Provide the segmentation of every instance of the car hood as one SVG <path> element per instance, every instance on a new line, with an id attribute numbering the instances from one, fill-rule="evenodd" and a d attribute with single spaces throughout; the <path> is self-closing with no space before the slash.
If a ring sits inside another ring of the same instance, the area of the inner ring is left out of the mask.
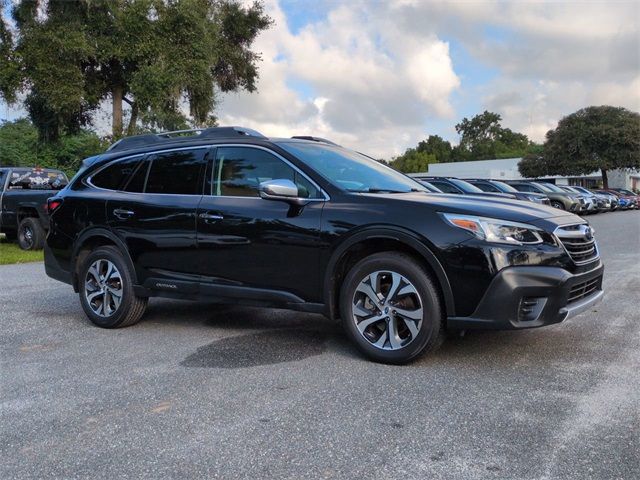
<path id="1" fill-rule="evenodd" d="M 557 217 L 569 217 L 568 221 L 563 221 L 562 224 L 571 223 L 584 223 L 580 217 L 552 207 L 527 201 L 474 195 L 435 194 L 420 192 L 406 193 L 375 195 L 393 201 L 401 201 L 413 203 L 416 207 L 421 204 L 426 205 L 439 212 L 472 215 L 528 223 L 534 223 L 539 220 Z"/>

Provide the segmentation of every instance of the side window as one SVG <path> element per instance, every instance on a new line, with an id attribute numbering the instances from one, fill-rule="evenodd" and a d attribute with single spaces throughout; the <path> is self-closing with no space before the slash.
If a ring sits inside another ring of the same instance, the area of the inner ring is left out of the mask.
<path id="1" fill-rule="evenodd" d="M 91 177 L 90 182 L 97 187 L 110 190 L 118 190 L 122 188 L 131 174 L 135 171 L 136 167 L 143 156 L 138 156 L 119 161 L 110 165 Z"/>
<path id="2" fill-rule="evenodd" d="M 217 149 L 216 160 L 212 174 L 213 195 L 226 196 L 259 197 L 259 184 L 267 180 L 280 179 L 287 179 L 293 181 L 298 186 L 298 195 L 303 198 L 319 198 L 318 189 L 307 179 L 289 165 L 274 155 L 261 149 L 242 147 L 222 147 Z"/>
<path id="3" fill-rule="evenodd" d="M 145 192 L 150 193 L 192 195 L 200 195 L 202 191 L 201 180 L 206 161 L 205 157 L 208 150 L 203 148 L 189 150 L 175 151 L 157 154 L 152 156 L 150 169 L 147 178 Z"/>
<path id="4" fill-rule="evenodd" d="M 452 185 L 448 183 L 444 182 L 431 181 L 430 183 L 431 183 L 444 192 L 444 193 L 459 194 L 462 192 Z"/>
<path id="5" fill-rule="evenodd" d="M 522 192 L 532 192 L 534 191 L 531 186 L 524 184 L 517 184 L 512 186 Z"/>
<path id="6" fill-rule="evenodd" d="M 4 187 L 6 176 L 6 172 L 4 171 L 0 171 L 0 193 L 4 188 Z"/>
<path id="7" fill-rule="evenodd" d="M 485 192 L 500 192 L 500 190 L 494 186 L 488 183 L 480 182 L 476 183 L 473 184 L 476 186 Z"/>

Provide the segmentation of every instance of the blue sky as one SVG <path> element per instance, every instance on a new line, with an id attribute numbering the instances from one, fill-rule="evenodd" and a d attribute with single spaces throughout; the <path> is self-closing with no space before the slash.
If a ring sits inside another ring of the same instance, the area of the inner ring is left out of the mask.
<path id="1" fill-rule="evenodd" d="M 628 1 L 606 2 L 514 2 L 502 1 L 434 2 L 424 0 L 352 1 L 322 0 L 264 0 L 265 6 L 276 24 L 258 38 L 253 48 L 262 54 L 258 92 L 221 95 L 217 114 L 223 124 L 241 124 L 274 136 L 312 134 L 327 137 L 379 157 L 395 156 L 430 134 L 438 134 L 457 144 L 456 122 L 488 109 L 503 116 L 503 125 L 526 134 L 535 141 L 542 141 L 547 130 L 554 127 L 561 117 L 591 104 L 613 104 L 640 111 L 640 3 Z M 0 104 L 0 118 L 13 118 L 24 113 L 19 109 Z M 100 115 L 95 128 L 105 133 L 110 127 Z"/>

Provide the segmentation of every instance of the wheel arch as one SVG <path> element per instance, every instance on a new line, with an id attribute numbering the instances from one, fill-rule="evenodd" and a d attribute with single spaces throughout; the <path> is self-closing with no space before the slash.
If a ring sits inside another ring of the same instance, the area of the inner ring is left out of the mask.
<path id="1" fill-rule="evenodd" d="M 453 293 L 448 278 L 442 265 L 432 250 L 411 232 L 391 227 L 371 227 L 354 234 L 340 244 L 332 254 L 327 266 L 323 283 L 324 291 L 324 300 L 327 316 L 332 319 L 338 318 L 339 310 L 338 304 L 341 281 L 352 266 L 366 256 L 383 251 L 401 251 L 409 254 L 422 261 L 424 266 L 432 273 L 440 289 L 447 316 L 455 316 L 455 310 Z"/>
<path id="2" fill-rule="evenodd" d="M 135 284 L 137 284 L 137 276 L 134 264 L 123 241 L 111 231 L 105 228 L 97 227 L 84 231 L 78 238 L 74 246 L 71 258 L 71 262 L 72 284 L 75 291 L 78 292 L 78 269 L 81 264 L 83 259 L 94 249 L 98 247 L 108 245 L 115 246 L 121 253 L 129 269 L 131 275 Z"/>

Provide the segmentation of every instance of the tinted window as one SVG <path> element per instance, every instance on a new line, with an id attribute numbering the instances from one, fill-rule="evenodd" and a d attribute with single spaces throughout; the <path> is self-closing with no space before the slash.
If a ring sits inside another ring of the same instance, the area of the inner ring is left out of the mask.
<path id="1" fill-rule="evenodd" d="M 486 183 L 475 183 L 474 181 L 473 185 L 474 185 L 480 189 L 485 192 L 501 192 L 497 188 L 490 184 Z"/>
<path id="2" fill-rule="evenodd" d="M 142 157 L 138 156 L 122 160 L 108 166 L 91 177 L 91 183 L 97 187 L 112 190 L 120 190 L 124 185 L 129 177 L 135 170 Z"/>
<path id="3" fill-rule="evenodd" d="M 147 175 L 151 161 L 150 159 L 146 159 L 140 163 L 137 168 L 124 187 L 124 191 L 138 193 L 144 192 L 145 183 L 147 178 Z"/>
<path id="4" fill-rule="evenodd" d="M 531 186 L 527 184 L 517 184 L 512 186 L 518 190 L 518 191 L 525 192 L 537 192 L 537 189 L 535 189 Z"/>
<path id="5" fill-rule="evenodd" d="M 208 149 L 198 149 L 196 150 L 188 150 L 168 152 L 154 155 L 151 159 L 152 161 L 146 184 L 145 192 L 149 193 L 190 195 L 201 194 L 202 190 L 200 179 L 202 170 L 206 163 L 205 157 Z"/>
<path id="6" fill-rule="evenodd" d="M 272 154 L 261 149 L 237 147 L 223 147 L 217 149 L 216 162 L 213 172 L 213 195 L 259 197 L 259 184 L 265 181 L 276 179 L 287 179 L 293 181 L 298 187 L 298 195 L 303 198 L 319 198 L 319 191 L 312 183 L 286 163 Z"/>
<path id="7" fill-rule="evenodd" d="M 454 186 L 448 183 L 444 182 L 435 181 L 431 180 L 430 183 L 435 186 L 443 192 L 446 193 L 459 194 L 462 192 Z"/>

